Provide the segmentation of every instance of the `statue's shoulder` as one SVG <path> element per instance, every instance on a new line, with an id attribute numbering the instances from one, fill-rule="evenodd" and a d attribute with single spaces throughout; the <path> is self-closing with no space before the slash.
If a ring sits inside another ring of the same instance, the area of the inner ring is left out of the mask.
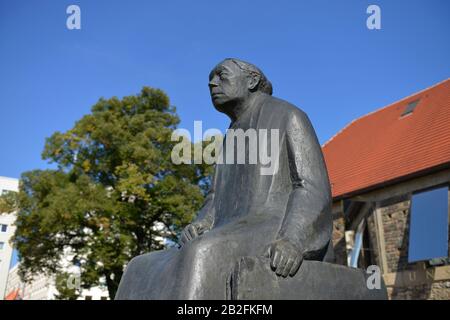
<path id="1" fill-rule="evenodd" d="M 293 104 L 282 99 L 269 95 L 265 95 L 265 104 L 268 109 L 272 112 L 276 114 L 284 119 L 289 120 L 287 119 L 297 118 L 302 120 L 306 120 L 307 116 L 305 112 L 301 109 Z"/>

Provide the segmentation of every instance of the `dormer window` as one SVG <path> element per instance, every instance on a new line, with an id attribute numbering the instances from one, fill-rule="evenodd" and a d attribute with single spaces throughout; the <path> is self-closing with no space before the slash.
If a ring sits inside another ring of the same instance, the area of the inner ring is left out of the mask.
<path id="1" fill-rule="evenodd" d="M 417 99 L 409 103 L 408 104 L 405 109 L 401 116 L 403 116 L 402 117 L 407 115 L 412 114 L 418 104 L 420 99 Z"/>

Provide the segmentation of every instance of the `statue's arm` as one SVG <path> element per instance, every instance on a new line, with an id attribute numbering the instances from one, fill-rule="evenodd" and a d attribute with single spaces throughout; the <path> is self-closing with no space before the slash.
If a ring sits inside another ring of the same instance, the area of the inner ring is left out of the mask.
<path id="1" fill-rule="evenodd" d="M 292 187 L 287 206 L 283 223 L 279 233 L 279 238 L 286 238 L 294 242 L 302 251 L 304 256 L 313 259 L 326 247 L 331 237 L 332 228 L 331 205 L 331 193 L 327 170 L 320 145 L 311 123 L 306 114 L 299 110 L 290 118 L 286 133 L 286 142 Z"/>
<path id="2" fill-rule="evenodd" d="M 215 191 L 215 178 L 216 170 L 214 170 L 211 186 L 210 190 L 206 197 L 205 201 L 202 207 L 197 214 L 197 218 L 190 224 L 185 227 L 181 234 L 180 242 L 180 246 L 182 246 L 186 243 L 192 240 L 203 233 L 211 229 L 214 222 L 215 212 L 213 203 Z"/>
<path id="3" fill-rule="evenodd" d="M 205 201 L 202 207 L 199 211 L 197 215 L 197 217 L 193 223 L 198 225 L 200 229 L 200 233 L 204 233 L 202 232 L 209 230 L 212 226 L 214 222 L 214 208 L 213 204 L 214 194 L 214 180 L 211 186 L 211 189 L 205 199 Z"/>
<path id="4" fill-rule="evenodd" d="M 288 156 L 290 176 L 290 182 L 292 186 L 282 225 L 278 233 L 277 239 L 270 249 L 271 263 L 277 274 L 285 276 L 295 274 L 303 259 L 322 259 L 331 238 L 332 229 L 331 204 L 331 193 L 328 175 L 321 148 L 313 128 L 307 116 L 302 111 L 298 110 L 289 118 L 286 133 L 286 145 Z"/>

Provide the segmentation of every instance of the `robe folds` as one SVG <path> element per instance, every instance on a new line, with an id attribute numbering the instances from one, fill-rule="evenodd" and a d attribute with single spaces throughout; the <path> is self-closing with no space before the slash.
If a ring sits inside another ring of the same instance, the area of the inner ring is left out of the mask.
<path id="1" fill-rule="evenodd" d="M 265 148 L 272 161 L 278 160 L 278 166 L 274 174 L 261 174 L 261 169 L 270 166 L 259 161 L 255 164 L 249 164 L 248 146 L 245 164 L 231 163 L 216 164 L 211 190 L 195 221 L 204 225 L 209 230 L 181 247 L 148 253 L 134 258 L 129 263 L 121 280 L 116 299 L 225 299 L 228 295 L 230 276 L 237 261 L 246 256 L 265 256 L 269 244 L 278 239 L 285 238 L 295 244 L 307 260 L 330 261 L 333 255 L 331 243 L 332 226 L 330 185 L 326 167 L 319 143 L 313 128 L 306 114 L 296 107 L 280 99 L 261 93 L 249 107 L 230 125 L 230 129 L 255 129 L 259 133 L 261 128 L 267 130 L 267 143 L 261 143 L 258 135 L 258 148 Z M 271 132 L 278 129 L 279 155 L 271 155 Z M 227 150 L 227 139 L 231 138 L 227 132 L 223 145 L 224 161 L 231 150 Z"/>

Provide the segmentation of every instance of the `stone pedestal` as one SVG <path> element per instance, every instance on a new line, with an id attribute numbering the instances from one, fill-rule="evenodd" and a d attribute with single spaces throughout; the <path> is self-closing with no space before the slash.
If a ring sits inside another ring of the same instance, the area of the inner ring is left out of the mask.
<path id="1" fill-rule="evenodd" d="M 363 270 L 317 261 L 304 261 L 295 277 L 280 278 L 270 269 L 269 262 L 266 258 L 244 257 L 237 264 L 227 284 L 227 297 L 232 300 L 276 300 L 280 299 L 289 300 L 313 300 L 317 299 L 336 300 L 387 300 L 387 292 L 381 276 L 381 289 L 367 289 L 367 275 Z"/>

